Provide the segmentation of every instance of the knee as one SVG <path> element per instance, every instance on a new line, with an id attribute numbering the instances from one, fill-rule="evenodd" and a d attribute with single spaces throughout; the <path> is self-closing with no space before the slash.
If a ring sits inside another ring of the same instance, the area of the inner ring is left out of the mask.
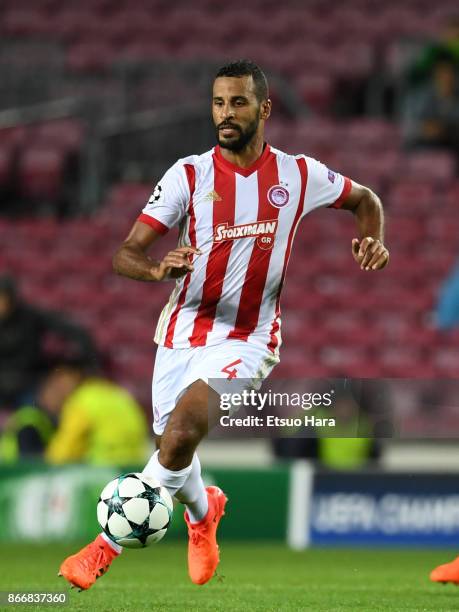
<path id="1" fill-rule="evenodd" d="M 200 434 L 197 428 L 190 426 L 182 427 L 172 428 L 168 435 L 167 444 L 170 448 L 174 449 L 178 452 L 182 449 L 187 450 L 196 446 L 200 439 Z"/>
<path id="2" fill-rule="evenodd" d="M 166 428 L 161 440 L 160 451 L 160 462 L 168 469 L 177 470 L 190 465 L 194 452 L 200 441 L 207 434 L 208 426 L 208 387 L 203 381 L 196 381 L 180 400 L 169 418 Z"/>
<path id="3" fill-rule="evenodd" d="M 161 441 L 160 452 L 160 461 L 162 465 L 168 469 L 180 469 L 190 464 L 195 450 L 201 438 L 200 433 L 195 427 L 178 428 L 172 428 Z"/>

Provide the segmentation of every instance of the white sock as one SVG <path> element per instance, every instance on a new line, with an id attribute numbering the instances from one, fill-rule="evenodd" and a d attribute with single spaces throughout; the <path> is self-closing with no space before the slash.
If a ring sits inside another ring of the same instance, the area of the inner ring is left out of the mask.
<path id="1" fill-rule="evenodd" d="M 100 534 L 105 541 L 113 550 L 119 554 L 123 551 L 123 548 L 115 542 L 108 537 L 104 532 L 100 532 L 102 533 Z"/>
<path id="2" fill-rule="evenodd" d="M 193 524 L 199 522 L 204 519 L 208 511 L 208 500 L 207 495 L 201 475 L 201 465 L 197 454 L 195 453 L 192 461 L 190 474 L 181 489 L 177 491 L 175 495 L 176 499 L 185 504 L 190 520 Z"/>
<path id="3" fill-rule="evenodd" d="M 171 496 L 174 496 L 177 491 L 182 488 L 192 470 L 192 464 L 181 470 L 175 471 L 170 470 L 161 465 L 158 458 L 159 451 L 156 451 L 152 456 L 142 472 L 144 475 L 156 478 L 169 492 Z"/>

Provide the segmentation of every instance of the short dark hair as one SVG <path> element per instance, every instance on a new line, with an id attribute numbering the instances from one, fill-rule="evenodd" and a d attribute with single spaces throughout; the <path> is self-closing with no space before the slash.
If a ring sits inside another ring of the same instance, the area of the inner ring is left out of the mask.
<path id="1" fill-rule="evenodd" d="M 221 77 L 235 77 L 252 76 L 254 84 L 255 94 L 259 102 L 266 100 L 269 96 L 268 84 L 267 79 L 264 73 L 257 64 L 249 60 L 244 59 L 231 62 L 221 67 L 216 74 L 215 79 Z"/>

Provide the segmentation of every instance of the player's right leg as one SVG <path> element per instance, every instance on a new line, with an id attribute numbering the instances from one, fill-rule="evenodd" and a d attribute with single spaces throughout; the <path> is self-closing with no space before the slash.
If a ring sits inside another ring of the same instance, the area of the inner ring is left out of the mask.
<path id="1" fill-rule="evenodd" d="M 218 402 L 218 395 L 201 380 L 197 380 L 185 391 L 175 407 L 167 418 L 166 428 L 160 439 L 160 450 L 154 453 L 142 473 L 155 477 L 173 496 L 180 492 L 179 498 L 187 507 L 186 520 L 190 537 L 189 550 L 189 571 L 191 580 L 197 584 L 204 584 L 213 576 L 219 561 L 219 551 L 216 540 L 216 531 L 220 520 L 224 513 L 226 498 L 218 487 L 209 487 L 205 489 L 202 481 L 199 461 L 195 455 L 195 450 L 201 440 L 207 434 L 209 423 L 209 402 Z M 58 573 L 74 586 L 84 590 L 90 588 L 100 576 L 106 572 L 114 558 L 120 554 L 123 549 L 104 534 L 100 534 L 95 540 L 75 554 L 64 560 Z"/>
<path id="2" fill-rule="evenodd" d="M 89 544 L 75 554 L 68 557 L 62 562 L 59 571 L 58 576 L 62 576 L 74 587 L 85 590 L 91 587 L 99 577 L 106 573 L 112 562 L 121 553 L 121 547 L 120 547 L 103 534 L 99 534 L 94 541 Z"/>
<path id="3" fill-rule="evenodd" d="M 99 577 L 105 573 L 113 560 L 122 552 L 122 548 L 102 533 L 92 542 L 75 554 L 64 560 L 60 567 L 58 575 L 63 577 L 71 584 L 81 589 L 89 589 Z M 184 359 L 179 359 L 177 355 L 171 350 L 159 346 L 156 357 L 153 380 L 153 386 L 154 396 L 158 396 L 158 401 L 161 406 L 161 416 L 154 407 L 155 429 L 156 433 L 162 433 L 169 414 L 175 406 L 175 400 L 181 388 L 177 384 L 184 376 L 188 363 L 186 358 L 188 353 L 184 351 L 180 353 Z M 151 475 L 151 465 L 155 458 L 156 453 L 147 464 L 146 469 Z M 157 422 L 160 415 L 162 419 Z M 158 425 L 160 432 L 156 431 Z"/>
<path id="4" fill-rule="evenodd" d="M 227 365 L 238 361 L 240 378 L 249 380 L 266 376 L 278 360 L 270 352 L 250 347 L 245 342 L 233 341 L 218 347 L 209 347 L 207 354 L 198 351 L 202 348 L 177 350 L 158 347 L 153 380 L 154 411 L 154 428 L 156 435 L 161 436 L 160 451 L 155 453 L 145 467 L 144 473 L 155 477 L 186 506 L 185 518 L 189 534 L 189 574 L 194 583 L 203 584 L 211 578 L 219 562 L 219 553 L 216 538 L 216 531 L 226 503 L 226 497 L 218 487 L 204 487 L 195 450 L 212 425 L 212 408 L 219 412 L 219 395 L 202 380 L 210 378 L 221 378 Z M 61 573 L 71 582 L 82 588 L 89 588 L 107 569 L 111 560 L 122 550 L 103 534 L 92 543 L 65 561 L 61 567 Z M 101 556 L 100 537 L 110 548 L 105 556 Z M 78 564 L 82 571 L 69 573 L 68 565 Z M 85 575 L 84 579 L 78 577 L 81 572 Z"/>

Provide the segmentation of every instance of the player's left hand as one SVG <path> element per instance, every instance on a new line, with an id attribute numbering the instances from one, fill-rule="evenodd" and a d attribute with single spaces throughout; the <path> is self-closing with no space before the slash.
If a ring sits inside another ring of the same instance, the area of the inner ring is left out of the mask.
<path id="1" fill-rule="evenodd" d="M 381 241 L 372 237 L 365 237 L 360 241 L 355 238 L 352 241 L 352 253 L 355 260 L 360 266 L 362 270 L 376 270 L 384 268 L 387 264 L 389 260 L 389 252 L 388 250 Z"/>

